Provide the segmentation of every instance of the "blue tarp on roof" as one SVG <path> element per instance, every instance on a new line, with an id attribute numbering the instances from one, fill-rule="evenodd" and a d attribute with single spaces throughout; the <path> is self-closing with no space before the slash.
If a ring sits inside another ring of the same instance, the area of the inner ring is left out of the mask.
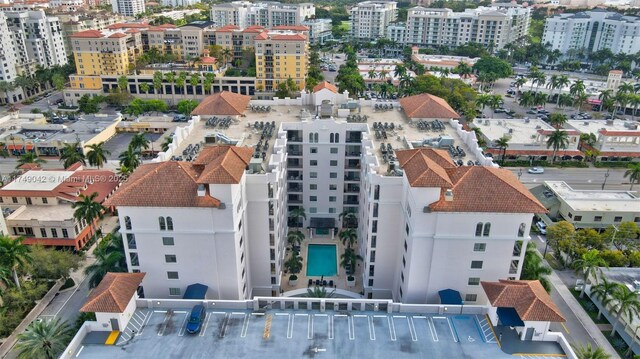
<path id="1" fill-rule="evenodd" d="M 208 289 L 208 286 L 198 283 L 196 283 L 188 286 L 183 297 L 183 299 L 205 299 L 206 294 Z"/>
<path id="2" fill-rule="evenodd" d="M 523 322 L 514 308 L 508 307 L 498 307 L 497 310 L 498 317 L 501 325 L 514 327 L 519 326 L 524 326 Z"/>
<path id="3" fill-rule="evenodd" d="M 460 293 L 458 291 L 451 289 L 447 289 L 439 291 L 440 301 L 441 299 L 441 304 L 456 305 L 462 305 L 463 303 Z"/>

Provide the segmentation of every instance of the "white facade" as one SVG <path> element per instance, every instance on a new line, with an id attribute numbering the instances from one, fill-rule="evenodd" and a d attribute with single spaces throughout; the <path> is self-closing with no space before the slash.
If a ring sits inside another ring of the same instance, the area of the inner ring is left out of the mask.
<path id="1" fill-rule="evenodd" d="M 503 48 L 507 44 L 521 42 L 527 36 L 530 19 L 530 9 L 516 4 L 496 3 L 489 7 L 479 7 L 475 9 L 468 9 L 463 12 L 454 12 L 450 9 L 435 9 L 420 7 L 410 8 L 407 15 L 405 42 L 410 45 L 429 46 L 439 46 L 443 45 L 453 47 L 471 42 L 490 46 L 495 50 Z"/>
<path id="2" fill-rule="evenodd" d="M 546 20 L 544 31 L 542 38 L 542 44 L 550 43 L 552 50 L 559 50 L 565 54 L 571 50 L 588 53 L 604 49 L 608 49 L 615 53 L 634 54 L 640 51 L 640 44 L 637 40 L 640 33 L 640 18 L 632 16 L 624 16 L 618 13 L 597 9 L 573 14 L 561 14 L 551 17 Z"/>
<path id="3" fill-rule="evenodd" d="M 246 1 L 233 1 L 235 2 L 218 4 L 212 6 L 211 13 L 211 20 L 219 27 L 230 25 L 235 25 L 241 28 L 253 25 L 257 25 L 269 28 L 284 25 L 301 25 L 302 22 L 315 16 L 315 7 L 312 3 L 284 4 L 276 2 L 260 2 L 254 3 Z"/>
<path id="4" fill-rule="evenodd" d="M 324 44 L 328 40 L 333 39 L 332 30 L 332 19 L 310 19 L 310 20 L 301 21 L 301 25 L 309 27 L 309 42 L 313 44 Z"/>
<path id="5" fill-rule="evenodd" d="M 393 1 L 379 1 L 369 1 L 361 2 L 350 9 L 351 33 L 352 37 L 358 39 L 373 39 L 384 38 L 386 35 L 386 29 L 389 24 L 397 19 L 397 2 Z"/>
<path id="6" fill-rule="evenodd" d="M 20 55 L 25 54 L 25 59 L 21 55 L 17 58 L 20 65 L 29 66 L 28 71 L 31 72 L 35 71 L 35 64 L 47 68 L 58 65 L 63 65 L 68 62 L 59 18 L 47 16 L 42 9 L 38 11 L 12 12 L 6 12 L 7 20 L 14 35 L 14 42 Z"/>
<path id="7" fill-rule="evenodd" d="M 124 331 L 136 309 L 136 300 L 138 299 L 138 295 L 134 294 L 128 303 L 125 309 L 122 313 L 116 313 L 96 312 L 96 322 L 102 327 L 104 331 L 111 331 L 115 330 Z"/>
<path id="8" fill-rule="evenodd" d="M 127 16 L 135 16 L 141 14 L 145 12 L 145 5 L 144 0 L 111 0 L 112 10 L 114 13 L 118 13 Z"/>
<path id="9" fill-rule="evenodd" d="M 163 6 L 182 7 L 191 6 L 201 2 L 200 0 L 162 0 L 162 4 Z"/>

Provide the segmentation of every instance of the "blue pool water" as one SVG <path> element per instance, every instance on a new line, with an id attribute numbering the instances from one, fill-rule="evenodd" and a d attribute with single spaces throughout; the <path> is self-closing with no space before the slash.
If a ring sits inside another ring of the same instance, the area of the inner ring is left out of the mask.
<path id="1" fill-rule="evenodd" d="M 308 244 L 307 269 L 307 276 L 335 276 L 337 268 L 337 260 L 336 245 L 330 245 Z"/>

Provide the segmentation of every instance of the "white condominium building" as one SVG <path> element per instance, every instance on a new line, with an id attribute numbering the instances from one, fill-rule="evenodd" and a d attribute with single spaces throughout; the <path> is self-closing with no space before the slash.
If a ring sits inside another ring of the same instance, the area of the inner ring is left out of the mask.
<path id="1" fill-rule="evenodd" d="M 571 50 L 588 53 L 604 49 L 609 49 L 614 53 L 635 54 L 640 51 L 640 42 L 638 38 L 640 34 L 640 18 L 633 16 L 624 16 L 618 13 L 606 11 L 601 9 L 571 14 L 561 14 L 548 18 L 545 24 L 542 42 L 551 44 L 551 49 L 566 53 Z"/>
<path id="2" fill-rule="evenodd" d="M 397 2 L 393 1 L 379 1 L 369 1 L 361 2 L 350 9 L 351 33 L 352 37 L 358 39 L 376 39 L 386 37 L 386 29 L 389 24 L 397 19 Z"/>
<path id="3" fill-rule="evenodd" d="M 420 7 L 415 7 L 408 10 L 405 39 L 406 44 L 422 46 L 445 46 L 454 47 L 471 42 L 485 45 L 495 50 L 503 48 L 506 44 L 521 42 L 527 34 L 530 20 L 530 9 L 516 4 L 504 3 L 496 3 L 488 7 L 479 7 L 475 9 L 468 9 L 463 12 L 454 12 L 450 9 L 435 9 Z M 403 36 L 393 35 L 397 38 Z"/>
<path id="4" fill-rule="evenodd" d="M 309 30 L 309 42 L 312 44 L 324 44 L 328 40 L 333 39 L 332 28 L 332 19 L 310 19 L 310 20 L 301 21 L 301 25 L 306 26 Z"/>
<path id="5" fill-rule="evenodd" d="M 254 3 L 247 1 L 234 1 L 234 2 L 218 4 L 212 6 L 211 13 L 211 20 L 219 27 L 229 25 L 233 25 L 243 28 L 254 25 L 266 27 L 272 27 L 284 25 L 301 25 L 302 22 L 315 16 L 315 6 L 311 3 L 289 4 L 284 4 L 276 2 L 260 2 Z"/>
<path id="6" fill-rule="evenodd" d="M 483 304 L 487 300 L 479 282 L 519 278 L 533 214 L 546 211 L 510 171 L 480 164 L 467 146 L 455 112 L 444 100 L 427 94 L 404 98 L 399 105 L 405 111 L 378 111 L 368 106 L 356 107 L 332 85 L 324 82 L 315 87 L 308 105 L 275 106 L 265 113 L 263 107 L 236 97 L 213 95 L 209 112 L 234 114 L 231 128 L 208 139 L 188 138 L 174 148 L 177 153 L 213 142 L 237 144 L 205 146 L 193 162 L 169 161 L 142 165 L 106 204 L 117 208 L 130 271 L 147 273 L 142 285 L 147 298 L 180 298 L 190 284 L 199 283 L 209 286 L 208 298 L 239 299 L 268 295 L 305 295 L 308 283 L 323 279 L 336 286 L 341 297 L 387 298 L 406 303 L 438 303 L 438 290 L 457 289 L 468 304 Z M 306 235 L 301 245 L 304 266 L 298 283 L 288 282 L 284 263 L 290 255 L 286 233 L 299 228 Z M 349 286 L 348 273 L 339 265 L 341 254 L 347 250 L 336 234 L 347 226 L 358 234 L 352 249 L 362 258 L 352 270 L 356 287 Z M 318 273 L 309 263 L 319 259 L 310 255 L 313 245 L 331 246 L 320 260 L 328 273 Z M 194 133 L 210 133 L 202 111 L 198 109 Z M 302 207 L 307 217 L 289 218 L 289 213 Z"/>
<path id="7" fill-rule="evenodd" d="M 145 12 L 145 4 L 144 0 L 111 0 L 112 12 L 121 14 L 125 16 L 135 16 L 141 14 Z"/>

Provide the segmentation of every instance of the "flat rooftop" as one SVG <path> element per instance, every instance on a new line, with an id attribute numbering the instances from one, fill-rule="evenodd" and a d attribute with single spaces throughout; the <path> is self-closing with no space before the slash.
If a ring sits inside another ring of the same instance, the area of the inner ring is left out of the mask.
<path id="1" fill-rule="evenodd" d="M 130 323 L 114 346 L 92 344 L 85 337 L 85 343 L 74 353 L 73 357 L 94 359 L 179 357 L 184 358 L 315 358 L 447 358 L 508 359 L 514 357 L 500 350 L 494 334 L 483 315 L 421 315 L 409 313 L 365 312 L 346 312 L 306 310 L 291 311 L 279 310 L 268 310 L 265 314 L 242 310 L 209 310 L 200 333 L 192 335 L 186 333 L 184 329 L 188 314 L 184 308 L 175 310 L 138 308 L 134 314 Z M 562 358 L 558 355 L 544 358 Z"/>
<path id="2" fill-rule="evenodd" d="M 510 144 L 540 144 L 537 140 L 539 129 L 553 131 L 556 129 L 539 118 L 523 119 L 477 119 L 471 126 L 480 128 L 486 138 L 493 142 L 506 135 L 511 137 Z"/>
<path id="3" fill-rule="evenodd" d="M 638 126 L 638 122 L 627 120 L 619 120 L 617 119 L 612 121 L 610 120 L 569 120 L 568 125 L 582 133 L 592 133 L 597 136 L 600 130 L 604 129 L 608 131 L 638 131 L 637 127 L 634 129 L 627 126 L 633 125 Z"/>
<path id="4" fill-rule="evenodd" d="M 545 181 L 545 185 L 576 211 L 640 211 L 640 198 L 635 195 L 635 192 L 610 190 L 580 190 L 574 189 L 566 183 L 562 181 Z"/>
<path id="5" fill-rule="evenodd" d="M 367 116 L 368 120 L 364 122 L 354 122 L 354 124 L 367 125 L 369 137 L 373 142 L 374 152 L 378 158 L 378 173 L 387 174 L 387 164 L 380 149 L 381 143 L 390 144 L 394 150 L 409 148 L 408 143 L 436 139 L 440 136 L 448 136 L 454 139 L 454 146 L 459 146 L 465 151 L 466 157 L 455 157 L 466 163 L 470 160 L 474 162 L 478 160 L 464 143 L 456 131 L 447 121 L 443 121 L 445 126 L 441 131 L 420 130 L 414 121 L 409 121 L 396 103 L 395 108 L 391 110 L 380 110 L 367 106 L 363 106 L 360 111 L 356 110 L 353 115 Z M 255 129 L 255 122 L 275 122 L 275 128 L 273 137 L 269 139 L 269 148 L 267 152 L 270 156 L 280 124 L 289 122 L 296 123 L 302 122 L 300 113 L 304 110 L 313 115 L 315 111 L 314 106 L 271 106 L 271 112 L 254 112 L 248 109 L 245 113 L 245 117 L 234 119 L 228 128 L 212 127 L 206 125 L 206 121 L 202 120 L 196 124 L 193 131 L 180 145 L 175 153 L 178 157 L 190 145 L 203 144 L 205 136 L 210 136 L 218 132 L 234 140 L 239 140 L 238 146 L 254 147 L 259 141 L 262 130 Z M 374 123 L 393 125 L 394 129 L 385 130 L 387 138 L 383 138 L 374 127 Z M 346 123 L 346 118 L 334 118 L 336 122 Z M 379 102 L 383 104 L 391 105 L 391 102 Z M 227 116 L 217 116 L 223 118 Z"/>
<path id="6" fill-rule="evenodd" d="M 10 214 L 6 219 L 8 221 L 12 220 L 19 221 L 37 220 L 41 222 L 52 221 L 58 221 L 73 220 L 75 210 L 69 205 L 60 204 L 62 205 L 33 205 L 21 206 L 25 208 L 19 208 Z"/>
<path id="7" fill-rule="evenodd" d="M 31 170 L 20 176 L 13 181 L 1 189 L 6 190 L 42 191 L 51 191 L 72 175 L 73 175 L 74 171 L 53 171 Z"/>
<path id="8" fill-rule="evenodd" d="M 58 141 L 62 143 L 73 143 L 77 141 L 85 142 L 93 138 L 107 127 L 120 119 L 121 115 L 99 115 L 84 115 L 73 121 L 67 122 L 64 124 L 56 124 L 24 122 L 5 133 L 2 140 L 8 143 L 7 136 L 14 135 L 22 138 L 27 142 L 32 142 L 37 145 L 39 141 L 50 143 L 53 141 Z"/>

